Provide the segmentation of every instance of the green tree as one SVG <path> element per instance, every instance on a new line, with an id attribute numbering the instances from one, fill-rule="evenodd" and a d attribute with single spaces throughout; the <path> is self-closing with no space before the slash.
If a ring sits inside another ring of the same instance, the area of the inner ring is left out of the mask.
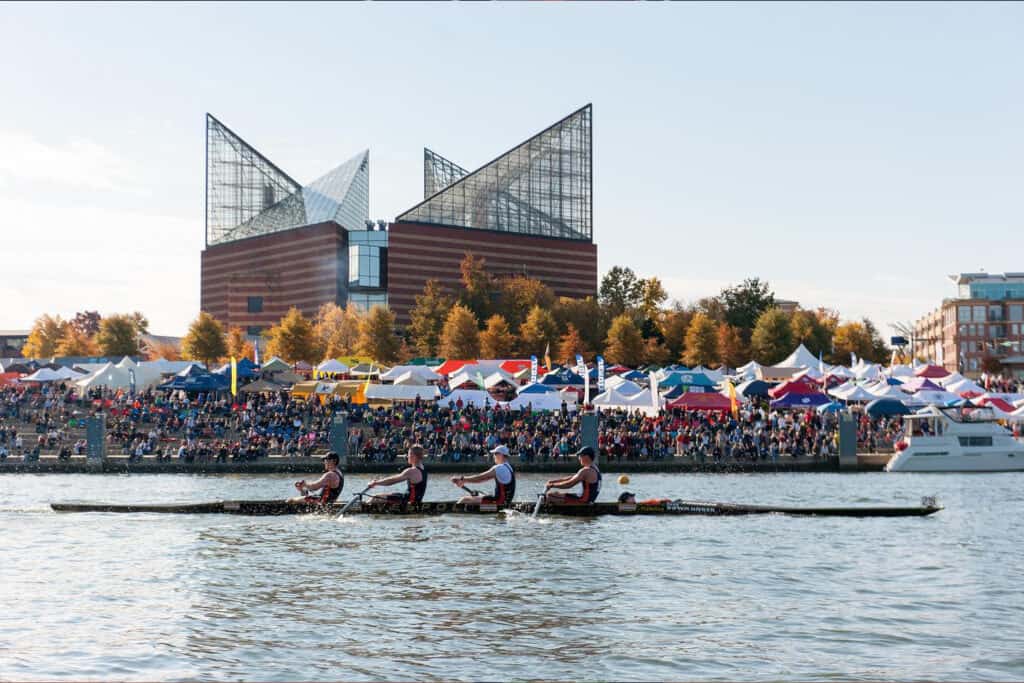
<path id="1" fill-rule="evenodd" d="M 586 344 L 578 330 L 573 324 L 569 323 L 564 334 L 560 337 L 557 352 L 557 359 L 569 367 L 575 367 L 575 359 L 576 355 L 580 355 L 586 358 L 590 355 L 587 350 Z"/>
<path id="2" fill-rule="evenodd" d="M 497 293 L 497 287 L 493 277 L 486 271 L 486 260 L 482 257 L 477 258 L 470 252 L 466 252 L 460 264 L 460 268 L 462 289 L 460 293 L 460 301 L 473 312 L 478 321 L 488 318 L 492 314 L 494 301 Z"/>
<path id="3" fill-rule="evenodd" d="M 774 294 L 770 289 L 767 282 L 763 282 L 758 278 L 748 278 L 738 285 L 723 289 L 719 295 L 724 311 L 724 320 L 739 329 L 745 340 L 748 339 L 761 314 L 775 306 Z"/>
<path id="4" fill-rule="evenodd" d="M 513 275 L 500 279 L 500 312 L 513 330 L 518 329 L 526 319 L 529 313 L 536 305 L 546 309 L 551 309 L 555 301 L 555 296 L 551 288 L 539 280 L 529 277 Z"/>
<path id="5" fill-rule="evenodd" d="M 601 281 L 599 289 L 599 298 L 602 305 L 607 311 L 610 317 L 614 317 L 637 307 L 640 302 L 643 291 L 643 285 L 631 268 L 615 266 L 606 273 Z"/>
<path id="6" fill-rule="evenodd" d="M 891 356 L 891 350 L 881 336 L 879 332 L 871 320 L 866 317 L 862 319 L 862 323 L 870 340 L 871 350 L 870 354 L 866 357 L 871 361 L 877 363 L 888 363 Z"/>
<path id="7" fill-rule="evenodd" d="M 58 345 L 56 350 L 55 355 L 65 357 L 89 357 L 98 355 L 98 349 L 93 338 L 83 332 L 73 325 L 70 324 L 66 326 L 65 332 Z"/>
<path id="8" fill-rule="evenodd" d="M 126 315 L 131 321 L 135 328 L 138 335 L 148 334 L 149 330 L 149 323 L 148 318 L 139 311 Z"/>
<path id="9" fill-rule="evenodd" d="M 480 347 L 478 322 L 472 311 L 467 307 L 461 304 L 454 304 L 450 310 L 446 318 L 442 331 L 440 341 L 440 352 L 445 358 L 462 360 L 475 359 L 479 356 Z"/>
<path id="10" fill-rule="evenodd" d="M 99 331 L 100 323 L 102 319 L 100 315 L 97 311 L 82 311 L 77 313 L 69 324 L 76 329 L 80 334 L 90 338 L 95 336 Z"/>
<path id="11" fill-rule="evenodd" d="M 751 336 L 751 349 L 753 357 L 761 364 L 772 365 L 784 359 L 792 350 L 794 346 L 789 321 L 789 316 L 778 308 L 772 308 L 762 313 L 757 320 Z"/>
<path id="12" fill-rule="evenodd" d="M 45 313 L 35 321 L 25 344 L 22 349 L 22 355 L 27 358 L 49 358 L 55 355 L 57 348 L 64 336 L 68 323 L 62 320 L 60 316 L 51 316 Z"/>
<path id="13" fill-rule="evenodd" d="M 507 322 L 503 316 L 496 314 L 488 319 L 484 330 L 479 334 L 480 356 L 486 359 L 505 359 L 510 357 L 514 351 L 516 341 Z"/>
<path id="14" fill-rule="evenodd" d="M 539 358 L 549 347 L 555 347 L 558 341 L 558 326 L 551 312 L 538 306 L 534 306 L 530 311 L 526 319 L 520 327 L 519 337 L 522 351 L 528 355 L 536 354 Z"/>
<path id="15" fill-rule="evenodd" d="M 407 329 L 411 343 L 416 352 L 422 356 L 433 357 L 438 353 L 441 335 L 447 316 L 452 307 L 453 299 L 445 293 L 439 281 L 432 279 L 426 282 L 423 293 L 415 296 L 415 304 L 410 311 L 410 323 Z"/>
<path id="16" fill-rule="evenodd" d="M 607 361 L 634 367 L 643 362 L 644 354 L 644 342 L 639 329 L 631 315 L 623 313 L 614 318 L 611 323 L 605 345 L 604 355 Z"/>
<path id="17" fill-rule="evenodd" d="M 96 336 L 96 342 L 102 354 L 109 357 L 128 356 L 139 355 L 138 337 L 141 333 L 138 322 L 133 315 L 115 314 L 102 319 L 99 330 Z"/>
<path id="18" fill-rule="evenodd" d="M 395 314 L 384 306 L 374 306 L 362 320 L 359 327 L 359 335 L 358 350 L 360 354 L 369 356 L 382 363 L 393 364 L 398 361 L 401 343 L 395 332 Z"/>
<path id="19" fill-rule="evenodd" d="M 718 356 L 721 362 L 728 367 L 735 369 L 746 363 L 749 359 L 749 351 L 740 334 L 738 329 L 722 321 L 717 327 Z"/>
<path id="20" fill-rule="evenodd" d="M 323 349 L 320 345 L 312 322 L 304 316 L 298 308 L 292 307 L 276 326 L 270 328 L 264 332 L 267 342 L 267 356 L 277 356 L 289 363 L 304 361 L 311 363 L 315 363 L 321 360 Z"/>
<path id="21" fill-rule="evenodd" d="M 188 332 L 182 340 L 182 354 L 187 358 L 201 361 L 209 368 L 227 354 L 227 345 L 222 325 L 212 315 L 202 310 L 198 316 L 190 325 Z"/>
<path id="22" fill-rule="evenodd" d="M 683 362 L 690 366 L 702 365 L 706 367 L 718 364 L 718 336 L 716 322 L 703 313 L 698 313 L 693 316 L 687 332 L 685 345 L 686 350 L 683 356 Z"/>
<path id="23" fill-rule="evenodd" d="M 641 292 L 640 296 L 639 309 L 641 315 L 644 319 L 656 321 L 659 313 L 664 302 L 668 300 L 668 295 L 662 283 L 659 278 L 653 276 L 640 281 L 640 288 Z"/>

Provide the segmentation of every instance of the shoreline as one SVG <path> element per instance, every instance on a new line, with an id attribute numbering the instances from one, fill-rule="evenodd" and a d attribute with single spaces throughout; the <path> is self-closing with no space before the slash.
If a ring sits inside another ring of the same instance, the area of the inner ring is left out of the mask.
<path id="1" fill-rule="evenodd" d="M 81 456 L 61 461 L 55 456 L 44 456 L 34 462 L 0 462 L 0 474 L 250 474 L 317 473 L 323 471 L 320 457 L 271 457 L 245 462 L 194 462 L 145 460 L 141 462 L 129 462 L 127 457 L 109 457 L 102 461 L 90 461 Z M 838 460 L 791 459 L 787 457 L 774 464 L 767 461 L 717 463 L 700 463 L 684 458 L 655 461 L 605 461 L 599 464 L 607 473 L 833 473 L 841 471 Z M 574 460 L 551 462 L 514 463 L 517 473 L 573 473 L 579 468 Z M 348 474 L 370 474 L 395 473 L 401 466 L 400 460 L 388 463 L 368 462 L 349 459 L 342 469 Z M 431 471 L 440 474 L 474 473 L 487 468 L 490 464 L 482 462 L 427 462 Z M 858 457 L 858 467 L 850 472 L 882 471 L 889 454 L 863 454 Z"/>

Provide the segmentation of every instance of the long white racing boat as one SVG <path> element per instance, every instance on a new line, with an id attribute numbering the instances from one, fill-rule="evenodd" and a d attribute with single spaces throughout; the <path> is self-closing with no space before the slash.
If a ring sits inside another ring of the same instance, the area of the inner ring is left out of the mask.
<path id="1" fill-rule="evenodd" d="M 991 410 L 981 408 L 963 412 L 958 408 L 940 408 L 932 406 L 905 418 L 905 435 L 895 444 L 896 452 L 884 468 L 890 472 L 987 472 L 1024 471 L 1024 444 L 1009 431 L 997 423 Z"/>

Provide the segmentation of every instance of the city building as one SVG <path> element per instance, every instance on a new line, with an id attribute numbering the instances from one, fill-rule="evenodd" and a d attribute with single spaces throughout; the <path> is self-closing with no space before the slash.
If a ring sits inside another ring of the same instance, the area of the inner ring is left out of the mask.
<path id="1" fill-rule="evenodd" d="M 1003 374 L 1024 377 L 1024 355 L 1021 348 L 1024 343 L 1024 273 L 964 273 L 948 276 L 957 288 L 956 297 L 944 299 L 940 307 L 916 321 L 912 343 L 916 354 L 943 366 L 948 370 L 975 377 L 983 373 L 986 363 L 998 361 Z"/>
<path id="2" fill-rule="evenodd" d="M 460 264 L 467 251 L 486 259 L 486 269 L 494 275 L 525 275 L 546 282 L 558 296 L 597 296 L 597 248 L 593 241 L 592 190 L 592 109 L 587 105 L 472 172 L 425 148 L 424 152 L 424 199 L 390 224 L 369 221 L 369 151 L 364 151 L 307 186 L 298 183 L 210 114 L 207 118 L 206 244 L 201 261 L 201 307 L 226 324 L 241 327 L 253 336 L 277 322 L 293 305 L 311 317 L 325 301 L 364 308 L 385 304 L 395 312 L 399 325 L 407 324 L 415 296 L 421 293 L 428 279 L 436 279 L 453 290 L 459 286 Z"/>

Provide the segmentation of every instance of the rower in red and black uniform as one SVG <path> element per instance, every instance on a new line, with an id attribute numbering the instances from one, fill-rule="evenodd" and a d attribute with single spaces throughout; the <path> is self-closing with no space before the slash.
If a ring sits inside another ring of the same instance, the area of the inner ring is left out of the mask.
<path id="1" fill-rule="evenodd" d="M 494 457 L 495 465 L 484 472 L 476 475 L 451 477 L 451 481 L 456 485 L 461 487 L 468 483 L 481 483 L 493 479 L 495 483 L 493 495 L 489 496 L 482 496 L 472 495 L 463 497 L 457 502 L 466 505 L 478 505 L 482 503 L 495 504 L 502 507 L 514 500 L 516 484 L 515 474 L 509 462 L 509 449 L 502 444 L 489 451 Z"/>
<path id="2" fill-rule="evenodd" d="M 344 477 L 338 468 L 340 459 L 337 453 L 329 452 L 323 459 L 325 473 L 321 477 L 312 483 L 308 483 L 304 480 L 295 483 L 295 487 L 305 496 L 301 498 L 292 499 L 293 502 L 302 502 L 328 505 L 335 502 L 344 488 Z M 313 491 L 321 491 L 316 495 L 307 495 Z"/>
<path id="3" fill-rule="evenodd" d="M 546 500 L 553 504 L 587 504 L 595 502 L 600 492 L 602 475 L 595 464 L 595 453 L 593 447 L 585 446 L 576 453 L 580 463 L 581 467 L 573 476 L 566 478 L 549 480 L 546 484 L 546 488 L 568 489 L 578 484 L 582 484 L 582 490 L 580 494 L 554 492 L 546 494 Z"/>
<path id="4" fill-rule="evenodd" d="M 393 493 L 386 496 L 373 498 L 374 503 L 378 505 L 413 505 L 422 502 L 425 496 L 428 477 L 427 472 L 422 463 L 425 452 L 421 445 L 417 444 L 410 447 L 407 456 L 408 467 L 399 474 L 381 479 L 372 480 L 369 484 L 370 489 L 380 486 L 388 486 L 405 482 L 408 489 L 403 493 Z"/>

